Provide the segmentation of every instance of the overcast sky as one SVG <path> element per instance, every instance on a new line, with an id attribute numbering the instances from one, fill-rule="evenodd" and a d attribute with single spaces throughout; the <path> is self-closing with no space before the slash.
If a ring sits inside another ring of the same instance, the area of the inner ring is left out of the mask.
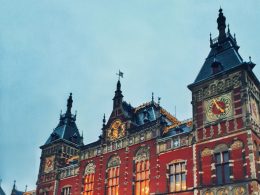
<path id="1" fill-rule="evenodd" d="M 191 117 L 191 94 L 186 85 L 193 82 L 209 52 L 209 33 L 212 32 L 214 38 L 218 34 L 216 21 L 220 4 L 230 26 L 231 33 L 236 33 L 237 41 L 240 46 L 240 53 L 245 61 L 248 61 L 248 56 L 252 56 L 252 61 L 257 64 L 254 71 L 260 79 L 260 57 L 259 53 L 260 37 L 260 0 L 247 1 L 241 0 L 218 1 L 200 0 L 133 0 L 129 1 L 115 0 L 94 1 L 90 0 L 11 0 L 0 0 L 0 149 L 0 176 L 4 190 L 9 194 L 15 178 L 19 190 L 24 190 L 26 183 L 29 189 L 35 189 L 39 166 L 40 152 L 39 146 L 43 145 L 47 138 L 58 123 L 60 110 L 66 110 L 66 101 L 70 92 L 74 95 L 73 112 L 77 109 L 77 124 L 79 129 L 84 132 L 84 140 L 85 144 L 96 140 L 101 132 L 103 114 L 110 115 L 117 78 L 116 74 L 119 69 L 125 73 L 122 82 L 123 99 L 135 106 L 151 100 L 151 93 L 155 92 L 155 98 L 161 97 L 161 105 L 174 115 L 174 107 L 177 106 L 177 119 L 183 120 Z"/>

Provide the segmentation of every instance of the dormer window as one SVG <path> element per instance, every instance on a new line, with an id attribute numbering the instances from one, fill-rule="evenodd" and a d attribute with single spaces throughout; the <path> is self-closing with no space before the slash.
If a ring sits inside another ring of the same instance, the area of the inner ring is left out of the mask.
<path id="1" fill-rule="evenodd" d="M 211 63 L 212 74 L 215 74 L 223 70 L 223 67 L 221 63 L 217 61 L 216 60 L 215 58 L 212 64 Z"/>

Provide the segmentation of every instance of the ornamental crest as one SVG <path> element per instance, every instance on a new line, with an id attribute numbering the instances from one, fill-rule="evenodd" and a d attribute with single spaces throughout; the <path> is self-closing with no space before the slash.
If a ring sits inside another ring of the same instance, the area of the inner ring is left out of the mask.
<path id="1" fill-rule="evenodd" d="M 202 157 L 203 157 L 212 155 L 213 151 L 208 148 L 206 148 L 202 151 L 201 156 Z"/>
<path id="2" fill-rule="evenodd" d="M 84 175 L 91 174 L 95 173 L 95 169 L 96 165 L 95 167 L 94 163 L 90 162 L 92 163 L 87 164 L 86 168 L 85 169 Z"/>
<path id="3" fill-rule="evenodd" d="M 243 143 L 240 141 L 238 140 L 234 142 L 231 146 L 232 150 L 239 149 L 239 148 L 243 148 Z"/>

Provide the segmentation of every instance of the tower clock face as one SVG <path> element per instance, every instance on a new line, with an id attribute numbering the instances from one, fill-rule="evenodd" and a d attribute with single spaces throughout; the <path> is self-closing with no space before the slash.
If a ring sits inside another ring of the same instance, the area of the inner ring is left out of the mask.
<path id="1" fill-rule="evenodd" d="M 45 159 L 44 170 L 45 173 L 48 173 L 54 169 L 54 156 L 50 156 L 52 157 L 48 157 Z"/>
<path id="2" fill-rule="evenodd" d="M 258 125 L 260 121 L 259 114 L 259 108 L 255 99 L 251 99 L 250 104 L 252 117 L 254 121 L 255 119 L 255 121 Z"/>
<path id="3" fill-rule="evenodd" d="M 115 140 L 124 136 L 125 134 L 125 125 L 126 124 L 122 123 L 122 121 L 118 119 L 113 122 L 108 130 L 107 135 L 108 139 L 111 141 Z"/>
<path id="4" fill-rule="evenodd" d="M 231 93 L 229 93 L 216 97 L 215 97 L 205 101 L 204 103 L 204 107 L 206 114 L 206 121 L 208 122 L 212 122 L 216 120 L 221 119 L 228 117 L 230 117 L 233 113 L 233 109 L 232 102 Z"/>

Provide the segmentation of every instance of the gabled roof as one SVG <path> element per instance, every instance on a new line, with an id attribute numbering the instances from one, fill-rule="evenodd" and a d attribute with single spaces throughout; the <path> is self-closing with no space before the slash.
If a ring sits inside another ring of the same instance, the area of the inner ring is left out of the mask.
<path id="1" fill-rule="evenodd" d="M 188 119 L 188 120 L 183 121 L 178 124 L 174 124 L 169 126 L 164 127 L 163 132 L 163 137 L 172 136 L 177 135 L 183 133 L 187 133 L 191 131 L 192 131 L 192 125 L 193 127 L 192 119 Z"/>
<path id="2" fill-rule="evenodd" d="M 138 126 L 144 125 L 145 124 L 156 120 L 162 117 L 164 117 L 164 122 L 168 123 L 167 124 L 167 125 L 171 125 L 179 123 L 179 120 L 168 112 L 157 103 L 153 102 L 155 101 L 152 101 L 145 103 L 135 108 L 134 109 L 134 115 L 133 119 L 135 124 Z"/>
<path id="3" fill-rule="evenodd" d="M 58 140 L 65 140 L 75 144 L 79 146 L 80 145 L 82 144 L 83 140 L 82 136 L 80 136 L 80 134 L 76 124 L 76 115 L 71 114 L 71 109 L 73 100 L 72 99 L 72 94 L 70 94 L 70 96 L 68 100 L 67 109 L 66 113 L 61 115 L 60 116 L 60 121 L 56 128 L 54 129 L 52 133 L 47 140 L 45 144 L 45 145 L 49 144 Z"/>

